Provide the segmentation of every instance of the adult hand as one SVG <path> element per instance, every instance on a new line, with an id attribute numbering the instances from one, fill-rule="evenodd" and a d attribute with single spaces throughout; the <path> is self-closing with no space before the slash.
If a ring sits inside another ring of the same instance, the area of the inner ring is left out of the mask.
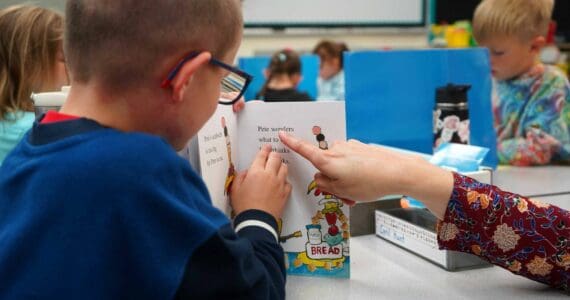
<path id="1" fill-rule="evenodd" d="M 249 209 L 258 209 L 266 212 L 272 215 L 278 220 L 281 216 L 287 199 L 291 191 L 291 185 L 286 181 L 288 172 L 287 167 L 282 161 L 279 154 L 271 151 L 271 145 L 264 145 L 257 155 L 249 169 L 245 172 L 240 173 L 234 180 L 231 191 L 231 198 L 232 206 L 236 214 L 238 214 Z"/>
<path id="2" fill-rule="evenodd" d="M 419 156 L 409 155 L 393 151 L 388 149 L 364 144 L 355 140 L 335 142 L 326 150 L 322 150 L 310 143 L 296 138 L 281 131 L 279 135 L 281 140 L 285 145 L 311 162 L 319 171 L 315 176 L 316 182 L 320 189 L 344 198 L 362 201 L 375 200 L 383 196 L 392 194 L 403 195 L 408 195 L 423 201 L 426 206 L 439 217 L 443 217 L 453 186 L 453 177 L 451 173 L 431 164 Z"/>
<path id="3" fill-rule="evenodd" d="M 405 165 L 411 158 L 398 153 L 377 147 L 369 146 L 355 140 L 346 141 L 334 141 L 328 150 L 322 150 L 311 143 L 296 138 L 281 131 L 279 135 L 282 142 L 288 147 L 307 159 L 320 171 L 314 177 L 319 188 L 340 197 L 362 201 L 375 200 L 382 196 L 400 192 L 400 187 L 405 176 Z"/>

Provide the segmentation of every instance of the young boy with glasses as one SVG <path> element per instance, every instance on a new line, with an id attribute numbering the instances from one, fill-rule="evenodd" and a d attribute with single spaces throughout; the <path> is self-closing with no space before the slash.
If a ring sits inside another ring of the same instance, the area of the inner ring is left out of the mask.
<path id="1" fill-rule="evenodd" d="M 247 74 L 230 67 L 241 41 L 242 25 L 240 2 L 236 0 L 176 0 L 159 2 L 152 0 L 68 0 L 66 10 L 65 51 L 72 82 L 68 100 L 59 113 L 48 113 L 37 121 L 30 132 L 6 159 L 0 170 L 0 299 L 48 298 L 53 299 L 227 299 L 284 299 L 285 275 L 284 254 L 277 240 L 277 223 L 291 188 L 286 180 L 287 169 L 278 155 L 266 147 L 260 151 L 248 171 L 236 176 L 231 193 L 233 208 L 237 215 L 232 223 L 212 205 L 203 181 L 175 151 L 182 148 L 215 111 L 221 91 L 232 97 L 221 101 L 230 105 L 239 99 L 250 79 Z"/>
<path id="2" fill-rule="evenodd" d="M 498 155 L 501 163 L 525 166 L 530 165 L 540 165 L 556 162 L 570 162 L 570 85 L 565 75 L 554 67 L 542 65 L 538 59 L 540 51 L 545 42 L 545 38 L 551 18 L 553 7 L 553 0 L 483 0 L 474 13 L 473 27 L 474 35 L 479 44 L 489 48 L 493 76 L 496 81 L 493 104 L 498 142 Z"/>

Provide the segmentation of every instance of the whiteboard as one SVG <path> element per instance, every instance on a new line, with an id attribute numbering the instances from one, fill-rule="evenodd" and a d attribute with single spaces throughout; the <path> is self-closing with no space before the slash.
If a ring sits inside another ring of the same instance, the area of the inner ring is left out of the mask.
<path id="1" fill-rule="evenodd" d="M 353 26 L 425 26 L 425 0 L 243 0 L 243 7 L 245 27 L 330 27 Z"/>

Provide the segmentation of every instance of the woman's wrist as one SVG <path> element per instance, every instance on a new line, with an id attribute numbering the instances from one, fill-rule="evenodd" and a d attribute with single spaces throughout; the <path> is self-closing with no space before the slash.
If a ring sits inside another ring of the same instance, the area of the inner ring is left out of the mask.
<path id="1" fill-rule="evenodd" d="M 454 181 L 452 172 L 441 168 L 430 163 L 423 159 L 418 159 L 413 162 L 414 164 L 407 168 L 409 170 L 409 176 L 405 176 L 407 183 L 402 194 L 410 196 L 423 202 L 426 207 L 435 215 L 440 219 L 444 217 L 453 188 Z"/>

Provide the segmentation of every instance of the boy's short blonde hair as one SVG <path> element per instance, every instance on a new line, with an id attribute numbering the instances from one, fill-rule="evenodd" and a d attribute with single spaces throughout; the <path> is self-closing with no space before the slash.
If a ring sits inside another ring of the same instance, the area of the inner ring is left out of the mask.
<path id="1" fill-rule="evenodd" d="M 538 36 L 545 36 L 547 33 L 552 14 L 554 4 L 554 0 L 483 0 L 478 6 L 474 14 L 473 23 L 473 32 L 475 39 L 479 42 L 496 37 L 513 36 L 526 41 Z"/>

